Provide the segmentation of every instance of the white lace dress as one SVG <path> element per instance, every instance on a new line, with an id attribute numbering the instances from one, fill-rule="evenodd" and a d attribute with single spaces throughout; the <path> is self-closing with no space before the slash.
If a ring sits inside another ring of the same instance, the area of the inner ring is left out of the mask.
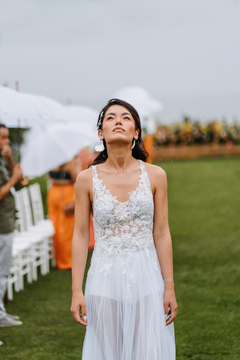
<path id="1" fill-rule="evenodd" d="M 87 318 L 88 322 L 83 349 L 83 360 L 175 360 L 175 345 L 173 324 L 166 326 L 163 305 L 164 283 L 153 239 L 153 221 L 154 205 L 150 182 L 143 162 L 139 161 L 141 172 L 137 189 L 131 193 L 128 201 L 121 203 L 102 184 L 97 172 L 97 166 L 92 166 L 93 172 L 93 220 L 96 243 L 88 273 L 85 294 L 87 306 Z"/>

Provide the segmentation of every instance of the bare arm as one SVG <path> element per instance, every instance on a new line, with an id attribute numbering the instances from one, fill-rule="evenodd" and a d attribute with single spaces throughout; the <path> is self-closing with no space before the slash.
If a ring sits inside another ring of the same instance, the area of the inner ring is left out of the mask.
<path id="1" fill-rule="evenodd" d="M 154 170 L 154 182 L 155 186 L 154 203 L 154 227 L 153 231 L 154 239 L 159 261 L 161 268 L 162 274 L 165 284 L 164 302 L 164 306 L 165 314 L 168 315 L 170 314 L 170 318 L 166 322 L 167 325 L 171 323 L 175 318 L 177 313 L 177 304 L 174 290 L 173 271 L 172 248 L 172 244 L 169 226 L 168 221 L 168 212 L 167 189 L 167 179 L 166 174 L 163 169 L 159 168 Z M 168 308 L 170 307 L 170 313 Z"/>
<path id="2" fill-rule="evenodd" d="M 23 178 L 23 174 L 21 168 L 17 165 L 13 168 L 12 175 L 8 181 L 0 188 L 0 201 L 10 192 L 11 188 L 12 187 L 19 181 Z"/>
<path id="3" fill-rule="evenodd" d="M 91 204 L 90 201 L 91 174 L 92 170 L 88 169 L 80 173 L 77 178 L 76 185 L 75 219 L 75 223 L 72 248 L 72 294 L 73 292 L 72 300 L 71 311 L 75 320 L 82 325 L 87 325 L 87 321 L 83 319 L 86 315 L 86 304 L 82 289 L 82 286 L 88 251 L 89 235 L 90 211 Z"/>

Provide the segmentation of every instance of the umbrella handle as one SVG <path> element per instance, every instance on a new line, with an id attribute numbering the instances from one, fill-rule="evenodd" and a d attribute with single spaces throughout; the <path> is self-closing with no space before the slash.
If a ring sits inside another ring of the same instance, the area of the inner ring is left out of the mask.
<path id="1" fill-rule="evenodd" d="M 26 186 L 29 182 L 29 178 L 28 177 L 24 177 L 24 179 L 22 180 L 20 180 L 20 184 L 24 186 Z"/>
<path id="2" fill-rule="evenodd" d="M 19 181 L 21 185 L 26 186 L 29 182 L 29 177 L 25 176 L 27 177 L 25 177 L 21 180 Z M 20 166 L 20 163 L 17 164 L 20 169 L 21 164 Z"/>

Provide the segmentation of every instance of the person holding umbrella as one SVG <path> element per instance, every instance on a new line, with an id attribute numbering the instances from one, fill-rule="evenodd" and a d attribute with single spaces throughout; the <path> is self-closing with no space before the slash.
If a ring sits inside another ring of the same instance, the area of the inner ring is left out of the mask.
<path id="1" fill-rule="evenodd" d="M 22 323 L 17 316 L 7 314 L 4 305 L 4 297 L 7 285 L 8 277 L 10 272 L 12 249 L 15 225 L 15 203 L 13 193 L 13 186 L 23 178 L 23 174 L 21 168 L 13 162 L 12 153 L 10 146 L 9 132 L 5 125 L 0 123 L 0 327 L 21 325 Z M 3 156 L 5 157 L 6 161 L 4 161 Z"/>

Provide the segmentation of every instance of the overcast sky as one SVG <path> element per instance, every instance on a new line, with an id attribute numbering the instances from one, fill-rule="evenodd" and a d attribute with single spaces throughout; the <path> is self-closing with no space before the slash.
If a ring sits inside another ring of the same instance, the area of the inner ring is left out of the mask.
<path id="1" fill-rule="evenodd" d="M 186 114 L 194 117 L 207 118 L 215 116 L 240 117 L 240 0 L 28 0 L 0 0 L 0 84 L 7 83 L 14 88 L 15 81 L 19 79 L 21 91 L 46 95 L 64 103 L 69 99 L 76 104 L 89 105 L 100 109 L 116 90 L 125 85 L 139 85 L 145 87 L 153 97 L 162 101 L 165 107 L 161 115 L 164 121 Z"/>

